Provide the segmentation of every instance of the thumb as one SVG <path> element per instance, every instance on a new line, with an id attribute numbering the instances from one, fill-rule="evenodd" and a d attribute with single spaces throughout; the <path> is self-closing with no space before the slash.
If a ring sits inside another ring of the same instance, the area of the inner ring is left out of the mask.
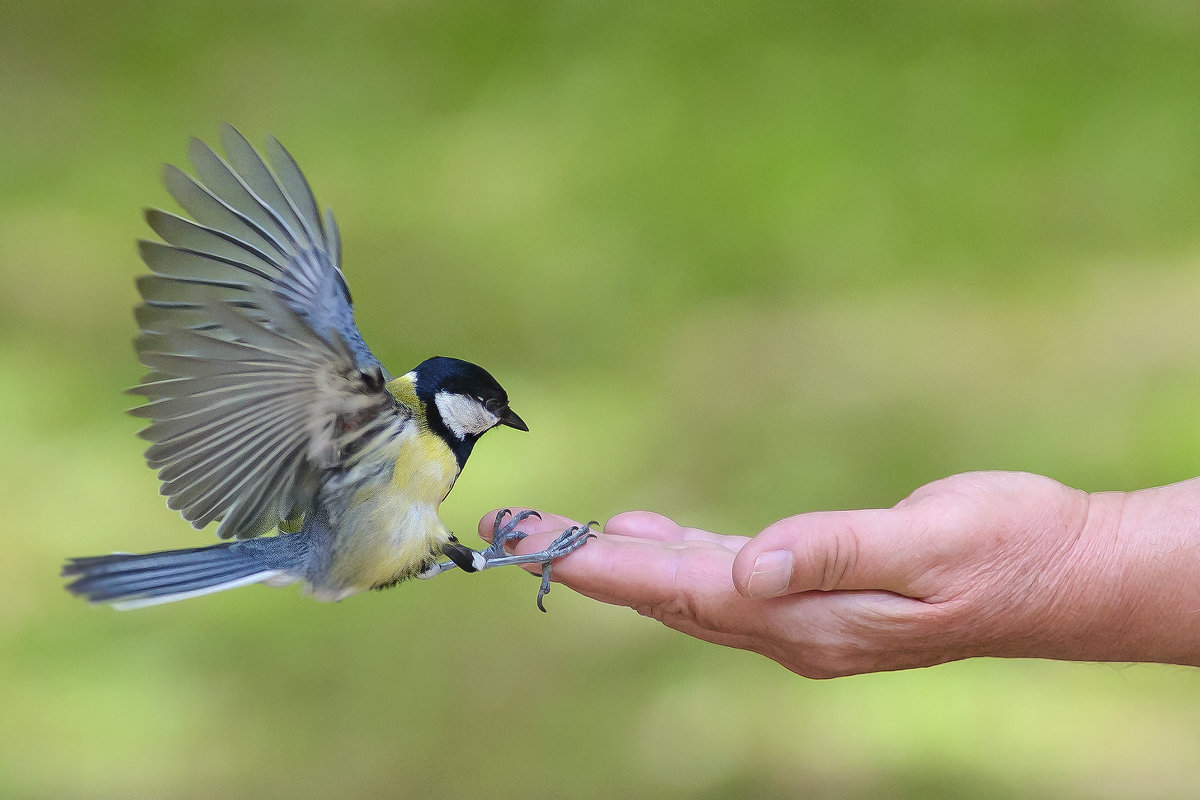
<path id="1" fill-rule="evenodd" d="M 733 565 L 733 579 L 738 592 L 749 598 L 767 598 L 813 590 L 883 590 L 909 595 L 911 580 L 926 570 L 930 562 L 922 548 L 913 547 L 916 538 L 906 512 L 894 509 L 866 510 L 810 513 L 787 518 L 769 526 L 740 550 Z"/>

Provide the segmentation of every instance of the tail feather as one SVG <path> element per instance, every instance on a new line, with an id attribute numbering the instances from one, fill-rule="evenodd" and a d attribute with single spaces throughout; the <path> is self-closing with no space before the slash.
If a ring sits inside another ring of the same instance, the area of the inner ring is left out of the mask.
<path id="1" fill-rule="evenodd" d="M 71 592 L 94 603 L 111 603 L 122 610 L 173 601 L 266 581 L 277 583 L 298 579 L 307 554 L 305 539 L 298 533 L 245 541 L 219 544 L 208 547 L 140 554 L 118 554 L 70 559 L 63 567 L 62 576 L 75 578 L 66 588 Z"/>
<path id="2" fill-rule="evenodd" d="M 128 573 L 117 578 L 111 575 L 92 580 L 82 578 L 70 587 L 71 591 L 86 594 L 91 602 L 107 602 L 147 594 L 157 596 L 190 591 L 215 585 L 263 571 L 259 566 L 236 564 L 224 568 L 193 571 L 173 570 L 174 574 L 166 575 L 160 569 L 141 573 Z"/>

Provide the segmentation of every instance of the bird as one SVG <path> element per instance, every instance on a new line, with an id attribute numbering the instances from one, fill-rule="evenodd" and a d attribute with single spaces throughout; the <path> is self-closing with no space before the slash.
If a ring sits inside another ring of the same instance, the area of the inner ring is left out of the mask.
<path id="1" fill-rule="evenodd" d="M 343 271 L 340 234 L 331 209 L 322 212 L 295 158 L 271 135 L 261 152 L 227 122 L 219 128 L 222 156 L 199 139 L 191 139 L 188 152 L 196 178 L 171 165 L 164 167 L 164 184 L 188 217 L 150 207 L 145 220 L 161 241 L 139 241 L 139 252 L 151 274 L 138 277 L 136 352 L 149 373 L 129 393 L 146 401 L 129 412 L 149 423 L 138 435 L 150 443 L 145 453 L 170 507 L 199 530 L 217 521 L 218 544 L 180 550 L 70 558 L 61 569 L 69 591 L 88 600 L 125 609 L 155 605 L 253 584 L 302 584 L 307 594 L 326 602 L 459 568 L 469 573 L 511 564 L 540 564 L 542 579 L 536 605 L 543 611 L 553 563 L 593 538 L 592 524 L 568 528 L 541 552 L 511 556 L 504 546 L 525 537 L 517 526 L 537 512 L 499 513 L 490 547 L 476 551 L 459 542 L 437 513 L 483 433 L 499 426 L 528 431 L 499 382 L 478 364 L 434 355 L 394 378 L 366 345 L 355 323 L 350 290 Z"/>

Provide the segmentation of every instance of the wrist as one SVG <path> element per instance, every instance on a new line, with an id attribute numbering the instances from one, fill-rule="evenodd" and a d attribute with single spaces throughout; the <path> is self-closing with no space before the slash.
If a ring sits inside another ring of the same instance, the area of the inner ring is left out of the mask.
<path id="1" fill-rule="evenodd" d="M 1049 642 L 1053 657 L 1075 660 L 1148 661 L 1200 665 L 1200 479 L 1174 485 L 1128 493 L 1108 492 L 1090 494 L 1087 515 L 1077 541 L 1068 556 L 1055 616 L 1057 641 Z"/>

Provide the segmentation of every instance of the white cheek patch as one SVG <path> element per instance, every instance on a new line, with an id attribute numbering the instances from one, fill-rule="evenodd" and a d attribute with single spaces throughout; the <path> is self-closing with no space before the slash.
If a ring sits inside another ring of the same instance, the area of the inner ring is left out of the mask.
<path id="1" fill-rule="evenodd" d="M 469 435 L 478 435 L 495 426 L 499 421 L 497 416 L 488 410 L 476 399 L 464 395 L 443 391 L 437 393 L 434 398 L 439 414 L 449 430 L 459 439 L 464 439 Z"/>

